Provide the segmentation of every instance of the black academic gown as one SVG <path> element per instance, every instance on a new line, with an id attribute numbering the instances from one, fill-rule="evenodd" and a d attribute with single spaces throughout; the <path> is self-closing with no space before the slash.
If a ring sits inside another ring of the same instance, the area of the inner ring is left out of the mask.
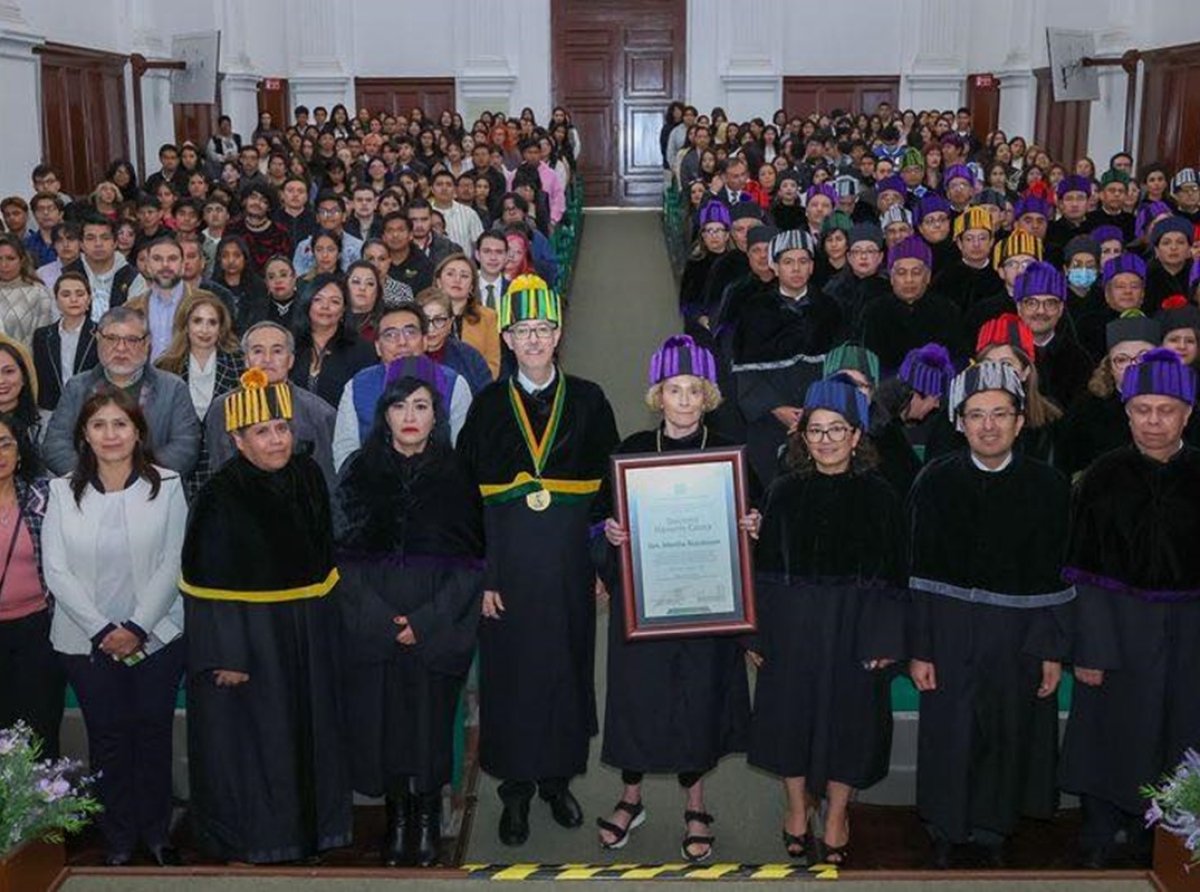
<path id="1" fill-rule="evenodd" d="M 1077 683 L 1063 747 L 1061 786 L 1068 791 L 1099 798 L 1129 813 L 1140 813 L 1145 805 L 1138 788 L 1156 781 L 1179 762 L 1185 749 L 1200 742 L 1200 714 L 1196 693 L 1200 686 L 1200 511 L 1200 450 L 1187 446 L 1164 464 L 1143 456 L 1133 445 L 1106 454 L 1089 469 L 1076 491 L 1072 509 L 1072 531 L 1064 576 L 1079 587 L 1073 660 L 1076 666 L 1105 671 L 1103 682 L 1098 688 Z"/>
<path id="2" fill-rule="evenodd" d="M 865 789 L 887 774 L 891 744 L 892 718 L 889 690 L 892 672 L 864 668 L 864 660 L 905 658 L 905 532 L 900 499 L 888 483 L 873 472 L 826 475 L 814 471 L 780 476 L 768 491 L 755 561 L 759 631 L 752 646 L 764 659 L 758 673 L 748 761 L 751 765 L 785 777 L 804 776 L 810 792 L 821 797 L 829 780 Z"/>
<path id="3" fill-rule="evenodd" d="M 538 487 L 531 479 L 535 470 L 510 401 L 509 381 L 493 384 L 476 396 L 457 443 L 484 498 L 486 552 L 485 589 L 501 592 L 505 610 L 500 620 L 483 619 L 479 632 L 480 764 L 492 776 L 515 781 L 566 778 L 586 771 L 589 740 L 597 731 L 594 684 L 595 574 L 588 547 L 591 501 L 608 471 L 608 459 L 619 439 L 612 410 L 599 385 L 558 372 L 551 387 L 534 398 L 513 382 L 538 437 L 545 431 L 556 391 L 566 383 L 563 414 L 541 476 L 551 493 L 551 506 L 539 512 L 527 506 L 525 495 Z"/>
<path id="4" fill-rule="evenodd" d="M 193 831 L 200 849 L 218 859 L 265 863 L 295 860 L 351 842 L 351 784 L 343 746 L 336 581 L 328 490 L 318 465 L 306 456 L 296 456 L 279 472 L 265 472 L 240 456 L 222 466 L 201 490 L 192 505 L 182 556 L 182 580 L 188 636 L 188 747 Z M 236 687 L 217 687 L 212 672 L 223 669 L 247 673 L 250 680 Z"/>
<path id="5" fill-rule="evenodd" d="M 372 445 L 353 456 L 344 468 L 333 506 L 341 581 L 339 598 L 344 629 L 347 726 L 354 790 L 373 796 L 395 792 L 412 778 L 417 792 L 435 792 L 451 780 L 453 769 L 453 725 L 459 696 L 474 653 L 482 592 L 483 526 L 481 500 L 460 459 L 448 447 L 430 443 L 422 453 L 406 458 L 389 446 L 378 448 Z M 414 645 L 399 644 L 395 616 L 405 616 L 417 639 Z"/>
<path id="6" fill-rule="evenodd" d="M 842 316 L 842 328 L 841 337 L 848 340 L 861 341 L 863 334 L 865 309 L 877 300 L 883 299 L 891 295 L 891 286 L 886 276 L 879 274 L 863 278 L 856 275 L 852 269 L 847 268 L 834 275 L 821 289 L 837 303 Z"/>
<path id="7" fill-rule="evenodd" d="M 781 406 L 802 407 L 807 386 L 822 376 L 824 355 L 833 345 L 841 324 L 841 315 L 835 302 L 811 285 L 801 298 L 790 298 L 775 290 L 759 294 L 747 301 L 734 335 L 733 369 L 738 405 L 746 421 L 747 459 L 761 481 L 768 484 L 775 476 L 780 448 L 785 442 L 787 429 L 771 412 Z"/>
<path id="8" fill-rule="evenodd" d="M 1057 426 L 1058 437 L 1055 465 L 1070 477 L 1084 470 L 1102 454 L 1130 443 L 1131 439 L 1128 419 L 1119 396 L 1115 394 L 1105 397 L 1098 397 L 1088 391 L 1075 401 L 1067 414 Z"/>
<path id="9" fill-rule="evenodd" d="M 935 664 L 937 689 L 920 694 L 917 788 L 918 811 L 937 836 L 964 843 L 975 829 L 1008 836 L 1022 815 L 1049 819 L 1056 806 L 1057 697 L 1037 698 L 1042 660 L 1063 660 L 1068 656 L 1071 589 L 1059 579 L 1067 533 L 1069 488 L 1065 478 L 1048 466 L 1015 453 L 1009 466 L 992 474 L 976 467 L 968 451 L 938 459 L 924 469 L 914 485 L 908 507 L 912 544 L 912 657 Z"/>
<path id="10" fill-rule="evenodd" d="M 892 292 L 869 305 L 863 315 L 863 344 L 878 355 L 883 374 L 896 373 L 909 351 L 931 342 L 942 344 L 957 359 L 969 352 L 962 330 L 961 314 L 953 303 L 935 292 L 928 292 L 914 302 L 908 304 Z"/>
<path id="11" fill-rule="evenodd" d="M 743 652 L 736 638 L 728 636 L 704 636 L 627 642 L 618 553 L 599 532 L 592 545 L 601 575 L 611 596 L 610 607 L 606 705 L 601 759 L 604 763 L 623 770 L 645 773 L 705 773 L 725 755 L 744 751 L 749 720 L 750 698 Z M 703 427 L 692 436 L 679 440 L 661 436 L 662 452 L 729 447 L 731 442 Z M 656 431 L 643 431 L 630 436 L 617 447 L 614 455 L 657 452 L 659 441 Z M 607 476 L 596 501 L 596 516 L 612 516 L 612 476 Z"/>
<path id="12" fill-rule="evenodd" d="M 1003 282 L 990 263 L 982 268 L 977 268 L 967 265 L 960 257 L 937 274 L 930 287 L 954 303 L 962 314 L 967 315 L 978 304 L 985 300 L 1005 293 Z"/>
<path id="13" fill-rule="evenodd" d="M 1096 364 L 1088 353 L 1078 342 L 1072 332 L 1073 327 L 1067 319 L 1060 323 L 1054 336 L 1047 345 L 1036 347 L 1036 361 L 1039 388 L 1043 394 L 1049 397 L 1061 408 L 1066 410 L 1081 396 L 1087 392 L 1087 385 Z"/>

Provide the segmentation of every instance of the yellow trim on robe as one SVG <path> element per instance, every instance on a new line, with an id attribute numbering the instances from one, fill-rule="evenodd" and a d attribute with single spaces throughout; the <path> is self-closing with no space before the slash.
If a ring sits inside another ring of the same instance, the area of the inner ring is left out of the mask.
<path id="1" fill-rule="evenodd" d="M 485 498 L 507 492 L 532 483 L 540 483 L 541 488 L 551 492 L 587 495 L 598 491 L 601 483 L 600 479 L 582 480 L 572 480 L 548 478 L 536 478 L 525 471 L 521 471 L 514 478 L 512 482 L 501 484 L 481 484 L 479 488 L 481 495 Z"/>
<path id="2" fill-rule="evenodd" d="M 324 597 L 335 587 L 340 578 L 337 567 L 333 567 L 325 579 L 319 582 L 304 586 L 279 590 L 238 590 L 218 589 L 192 585 L 181 578 L 179 584 L 180 590 L 186 594 L 199 598 L 212 600 L 239 601 L 253 603 L 276 603 L 306 599 Z"/>

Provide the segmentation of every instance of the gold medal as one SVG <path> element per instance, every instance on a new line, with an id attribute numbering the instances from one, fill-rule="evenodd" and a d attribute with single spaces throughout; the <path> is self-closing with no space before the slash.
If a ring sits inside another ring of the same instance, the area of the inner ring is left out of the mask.
<path id="1" fill-rule="evenodd" d="M 526 494 L 525 500 L 527 507 L 534 511 L 539 512 L 546 510 L 551 504 L 551 493 L 543 488 Z"/>

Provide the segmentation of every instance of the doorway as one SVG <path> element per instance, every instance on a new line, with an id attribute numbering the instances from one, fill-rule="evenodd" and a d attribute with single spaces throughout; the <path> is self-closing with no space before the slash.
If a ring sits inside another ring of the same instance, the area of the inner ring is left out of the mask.
<path id="1" fill-rule="evenodd" d="M 455 100 L 455 82 L 453 78 L 355 78 L 356 108 L 368 108 L 374 116 L 383 113 L 395 116 L 400 115 L 407 117 L 413 108 L 420 108 L 427 120 L 436 120 L 443 110 L 456 111 Z"/>
<path id="2" fill-rule="evenodd" d="M 578 168 L 584 182 L 585 205 L 655 206 L 661 203 L 663 180 L 660 134 L 667 105 L 674 99 L 685 99 L 686 0 L 551 0 L 553 60 L 552 88 L 555 104 L 566 107 L 579 133 L 582 147 Z"/>
<path id="3" fill-rule="evenodd" d="M 838 110 L 855 114 L 862 112 L 873 114 L 881 102 L 889 102 L 895 109 L 899 84 L 899 77 L 867 77 L 851 76 L 829 77 L 788 76 L 783 79 L 784 109 L 789 119 L 796 117 L 806 117 L 812 113 L 823 114 Z"/>

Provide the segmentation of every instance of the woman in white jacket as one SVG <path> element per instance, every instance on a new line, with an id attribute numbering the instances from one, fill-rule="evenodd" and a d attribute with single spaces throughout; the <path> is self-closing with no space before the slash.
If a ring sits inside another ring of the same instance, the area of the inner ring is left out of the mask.
<path id="1" fill-rule="evenodd" d="M 99 391 L 83 405 L 73 436 L 79 460 L 72 476 L 53 480 L 42 532 L 44 575 L 56 602 L 50 637 L 79 700 L 87 729 L 92 770 L 101 773 L 97 788 L 105 810 L 100 818 L 110 866 L 130 863 L 139 841 L 159 865 L 179 863 L 168 838 L 171 809 L 171 742 L 175 700 L 183 670 L 183 608 L 177 587 L 187 511 L 181 480 L 176 473 L 153 465 L 145 447 L 147 428 L 141 409 L 127 393 L 115 389 Z"/>

